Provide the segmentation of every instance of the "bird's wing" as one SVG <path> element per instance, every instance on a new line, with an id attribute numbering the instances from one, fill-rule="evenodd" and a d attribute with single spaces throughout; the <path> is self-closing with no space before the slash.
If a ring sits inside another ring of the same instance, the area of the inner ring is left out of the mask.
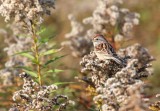
<path id="1" fill-rule="evenodd" d="M 117 55 L 114 49 L 111 45 L 112 44 L 107 43 L 103 43 L 103 48 L 102 48 L 104 52 L 106 52 L 110 55 L 114 56 L 118 56 Z"/>

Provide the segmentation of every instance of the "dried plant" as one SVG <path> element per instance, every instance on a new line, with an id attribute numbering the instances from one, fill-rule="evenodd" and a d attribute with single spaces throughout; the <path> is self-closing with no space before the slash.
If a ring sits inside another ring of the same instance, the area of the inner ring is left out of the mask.
<path id="1" fill-rule="evenodd" d="M 26 72 L 19 75 L 24 79 L 23 89 L 20 90 L 14 93 L 13 100 L 17 103 L 14 107 L 10 109 L 11 111 L 16 110 L 20 111 L 37 110 L 41 111 L 46 110 L 51 110 L 56 107 L 59 106 L 57 111 L 61 111 L 65 109 L 72 102 L 69 101 L 67 96 L 59 95 L 53 95 L 52 92 L 57 90 L 57 86 L 53 85 L 45 86 L 43 80 L 45 74 L 50 73 L 54 73 L 57 71 L 54 69 L 49 69 L 48 65 L 63 56 L 57 56 L 51 59 L 48 59 L 49 56 L 61 50 L 62 49 L 56 49 L 49 46 L 46 49 L 49 39 L 46 37 L 44 38 L 39 35 L 44 31 L 41 28 L 41 24 L 43 21 L 43 15 L 49 15 L 51 10 L 55 7 L 55 0 L 22 0 L 24 1 L 18 0 L 1 0 L 0 11 L 1 15 L 5 17 L 5 21 L 13 19 L 13 23 L 9 26 L 13 29 L 14 36 L 10 37 L 6 36 L 5 41 L 10 45 L 5 49 L 10 58 L 6 63 L 6 69 L 2 70 L 1 74 L 6 76 L 8 73 L 8 77 L 4 83 L 13 83 L 13 81 L 14 75 L 18 76 L 21 71 Z M 15 70 L 14 67 L 20 68 L 22 70 Z M 26 57 L 25 60 L 22 56 Z M 6 39 L 12 39 L 9 41 Z M 16 28 L 19 30 L 14 30 Z M 11 45 L 10 43 L 14 41 Z"/>
<path id="2" fill-rule="evenodd" d="M 98 4 L 96 8 L 93 12 L 92 16 L 87 18 L 83 19 L 83 25 L 75 20 L 75 18 L 73 15 L 69 15 L 68 17 L 71 22 L 72 30 L 70 33 L 66 34 L 66 38 L 69 40 L 63 43 L 63 44 L 67 45 L 71 48 L 73 55 L 77 57 L 77 56 L 82 57 L 87 54 L 91 51 L 92 47 L 91 37 L 92 37 L 96 34 L 110 35 L 111 39 L 112 37 L 112 42 L 122 42 L 122 41 L 130 39 L 132 36 L 132 30 L 134 26 L 139 24 L 139 19 L 140 15 L 137 13 L 133 13 L 128 10 L 130 9 L 121 8 L 120 5 L 124 2 L 121 0 L 97 0 Z M 91 28 L 85 28 L 86 25 L 91 25 Z"/>
<path id="3" fill-rule="evenodd" d="M 140 15 L 137 13 L 133 13 L 128 10 L 130 9 L 121 8 L 122 0 L 97 0 L 98 4 L 91 17 L 83 19 L 83 25 L 77 22 L 73 16 L 69 15 L 69 19 L 71 20 L 72 31 L 68 34 L 66 34 L 67 41 L 63 43 L 67 45 L 71 48 L 73 54 L 79 57 L 83 57 L 80 63 L 82 67 L 81 72 L 86 76 L 81 79 L 84 81 L 90 86 L 94 88 L 97 94 L 96 96 L 94 95 L 93 101 L 97 104 L 98 108 L 103 111 L 144 111 L 149 110 L 148 105 L 142 95 L 144 85 L 146 84 L 142 80 L 142 78 L 146 78 L 151 75 L 152 75 L 153 71 L 150 62 L 155 59 L 149 54 L 147 49 L 142 47 L 140 44 L 135 44 L 123 49 L 119 49 L 117 53 L 119 57 L 123 58 L 124 61 L 126 61 L 126 66 L 121 66 L 112 60 L 99 60 L 96 55 L 92 50 L 92 44 L 91 42 L 93 37 L 97 34 L 102 34 L 109 38 L 107 38 L 114 46 L 132 38 L 132 31 L 133 27 L 139 24 L 139 19 Z M 91 25 L 91 28 L 85 28 L 85 25 Z"/>
<path id="4" fill-rule="evenodd" d="M 127 63 L 127 67 L 122 67 L 118 65 L 118 64 L 111 60 L 100 61 L 95 55 L 94 52 L 88 55 L 84 56 L 81 62 L 82 69 L 81 71 L 86 74 L 87 81 L 88 80 L 90 80 L 89 85 L 93 86 L 97 92 L 97 96 L 94 97 L 93 100 L 96 103 L 101 103 L 101 105 L 102 111 L 116 111 L 118 110 L 125 111 L 124 109 L 128 110 L 128 108 L 132 111 L 138 108 L 142 110 L 147 110 L 145 103 L 142 98 L 140 90 L 146 84 L 140 79 L 146 77 L 147 77 L 152 74 L 152 70 L 150 63 L 153 59 L 153 58 L 148 52 L 148 51 L 139 44 L 136 44 L 131 46 L 124 49 L 119 50 L 118 54 L 120 55 L 118 56 L 125 57 L 130 56 L 130 58 L 126 58 Z M 128 103 L 134 95 L 139 97 L 133 99 L 140 102 L 133 102 L 133 105 L 129 104 Z"/>
<path id="5" fill-rule="evenodd" d="M 24 73 L 23 73 L 19 76 L 24 79 L 23 89 L 20 90 L 15 92 L 13 96 L 13 100 L 17 102 L 14 106 L 14 107 L 9 110 L 17 109 L 17 111 L 26 111 L 31 110 L 44 111 L 49 111 L 55 107 L 53 106 L 59 106 L 59 108 L 57 108 L 57 111 L 62 111 L 64 108 L 65 110 L 68 105 L 68 104 L 73 103 L 72 101 L 68 100 L 68 97 L 64 95 L 56 95 L 54 94 L 55 92 L 58 88 L 57 86 L 53 84 L 49 86 L 43 85 L 44 86 L 40 86 L 35 82 L 32 79 L 28 74 Z"/>
<path id="6" fill-rule="evenodd" d="M 80 56 L 81 57 L 88 53 L 88 51 L 90 51 L 92 47 L 92 43 L 90 38 L 89 40 L 89 36 L 84 36 L 85 30 L 82 24 L 76 21 L 75 17 L 74 17 L 71 13 L 68 17 L 71 22 L 72 30 L 70 33 L 66 34 L 66 38 L 69 39 L 69 40 L 62 43 L 63 46 L 66 45 L 68 46 L 73 50 L 72 53 L 73 56 L 78 57 Z"/>
<path id="7" fill-rule="evenodd" d="M 5 21 L 7 21 L 11 19 L 12 18 L 14 18 L 14 21 L 18 22 L 20 21 L 31 20 L 35 20 L 39 22 L 40 21 L 44 18 L 41 17 L 45 14 L 50 14 L 50 8 L 54 8 L 56 6 L 54 5 L 55 1 L 53 0 L 29 0 L 31 1 L 25 0 L 22 1 L 18 0 L 1 0 L 0 3 L 1 1 L 1 5 L 0 7 L 1 11 L 1 15 L 5 17 Z"/>
<path id="8" fill-rule="evenodd" d="M 20 70 L 19 69 L 15 69 L 16 66 L 25 66 L 29 64 L 29 60 L 28 59 L 18 55 L 16 56 L 12 56 L 18 52 L 21 52 L 25 50 L 27 51 L 31 46 L 32 39 L 29 37 L 24 37 L 18 36 L 12 35 L 14 36 L 9 35 L 4 29 L 3 32 L 5 41 L 4 39 L 4 42 L 8 45 L 5 49 L 4 47 L 4 51 L 6 51 L 9 58 L 8 59 L 6 63 L 5 64 L 5 69 L 0 70 L 1 78 L 3 81 L 3 85 L 8 86 L 8 85 L 12 85 L 14 82 L 15 77 L 20 73 Z"/>
<path id="9" fill-rule="evenodd" d="M 18 24 L 19 26 L 19 28 L 24 28 L 25 31 L 28 32 L 28 35 L 25 36 L 32 36 L 29 38 L 33 43 L 32 42 L 31 51 L 32 55 L 29 55 L 27 56 L 27 53 L 23 53 L 23 55 L 24 55 L 30 59 L 37 65 L 37 68 L 36 68 L 39 80 L 40 85 L 41 83 L 41 70 L 40 65 L 41 67 L 40 60 L 41 59 L 40 56 L 41 56 L 39 51 L 40 45 L 41 44 L 40 41 L 41 38 L 40 37 L 38 31 L 40 27 L 41 22 L 43 18 L 41 17 L 46 14 L 50 15 L 50 8 L 54 8 L 54 0 L 43 0 L 25 1 L 21 1 L 13 0 L 11 1 L 5 0 L 0 2 L 2 3 L 0 7 L 1 9 L 1 15 L 5 17 L 5 21 L 9 21 L 12 17 L 14 20 L 13 24 L 17 26 Z M 25 40 L 29 39 L 27 37 L 24 38 L 21 38 Z M 21 34 L 23 33 L 21 32 L 20 32 Z M 18 38 L 21 39 L 20 37 Z"/>

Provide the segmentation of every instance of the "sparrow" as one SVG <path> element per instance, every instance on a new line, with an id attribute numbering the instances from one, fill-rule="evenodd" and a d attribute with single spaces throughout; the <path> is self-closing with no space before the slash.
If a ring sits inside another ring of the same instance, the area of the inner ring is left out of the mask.
<path id="1" fill-rule="evenodd" d="M 97 35 L 93 37 L 92 42 L 93 40 L 94 50 L 94 51 L 99 60 L 104 60 L 102 61 L 108 60 L 112 60 L 121 65 L 124 65 L 123 60 L 119 57 L 118 56 L 115 51 L 111 44 L 107 41 L 103 35 L 101 35 L 97 34 Z"/>

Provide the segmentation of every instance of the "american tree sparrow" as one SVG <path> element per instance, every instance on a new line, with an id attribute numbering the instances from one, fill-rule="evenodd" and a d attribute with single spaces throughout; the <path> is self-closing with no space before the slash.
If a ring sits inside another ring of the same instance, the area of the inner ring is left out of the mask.
<path id="1" fill-rule="evenodd" d="M 115 51 L 111 44 L 107 41 L 103 35 L 97 35 L 91 40 L 93 40 L 94 50 L 95 53 L 99 59 L 104 61 L 105 60 L 112 60 L 119 64 L 124 65 L 123 60 L 119 57 L 118 56 Z"/>

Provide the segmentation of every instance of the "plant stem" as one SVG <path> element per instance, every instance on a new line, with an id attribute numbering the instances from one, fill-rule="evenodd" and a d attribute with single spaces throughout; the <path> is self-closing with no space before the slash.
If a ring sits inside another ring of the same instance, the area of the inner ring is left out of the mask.
<path id="1" fill-rule="evenodd" d="M 33 21 L 31 21 L 31 28 L 32 32 L 33 46 L 33 50 L 34 48 L 33 52 L 37 63 L 36 65 L 38 65 L 36 67 L 38 79 L 40 86 L 42 85 L 41 72 L 41 67 L 40 60 L 39 51 L 39 47 L 37 41 L 38 43 L 38 37 L 36 33 L 36 29 L 35 25 Z"/>

